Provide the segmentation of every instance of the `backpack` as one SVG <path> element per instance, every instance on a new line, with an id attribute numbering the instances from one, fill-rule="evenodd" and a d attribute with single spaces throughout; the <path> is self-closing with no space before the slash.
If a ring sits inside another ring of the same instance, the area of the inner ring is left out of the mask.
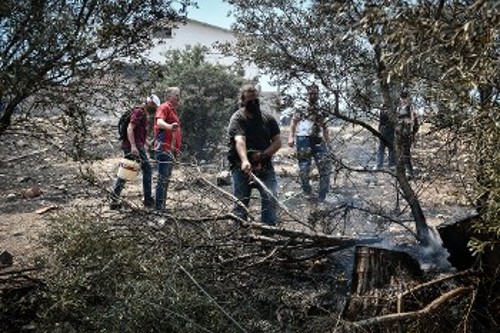
<path id="1" fill-rule="evenodd" d="M 132 109 L 125 112 L 121 115 L 117 126 L 119 138 L 119 140 L 123 140 L 127 139 L 128 135 L 127 134 L 127 129 L 130 122 L 130 119 L 132 114 L 137 108 L 141 108 L 143 112 L 145 112 L 144 108 L 142 107 L 136 107 Z M 143 114 L 144 117 L 144 113 Z"/>

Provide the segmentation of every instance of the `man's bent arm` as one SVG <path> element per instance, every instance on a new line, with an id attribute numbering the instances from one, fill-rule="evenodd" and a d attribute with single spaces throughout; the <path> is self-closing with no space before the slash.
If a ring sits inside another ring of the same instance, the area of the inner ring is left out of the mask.
<path id="1" fill-rule="evenodd" d="M 271 156 L 275 154 L 281 147 L 282 141 L 281 143 L 281 138 L 280 134 L 276 134 L 271 140 L 272 143 L 271 144 L 268 148 L 264 150 L 264 153 L 269 156 Z"/>
<path id="2" fill-rule="evenodd" d="M 233 138 L 235 139 L 235 144 L 236 150 L 239 156 L 242 163 L 242 164 L 246 162 L 246 163 L 250 162 L 248 160 L 246 144 L 246 137 L 241 135 L 237 135 Z"/>
<path id="3" fill-rule="evenodd" d="M 290 126 L 289 132 L 288 145 L 291 147 L 293 147 L 295 138 L 296 130 L 297 125 L 299 120 L 296 116 L 297 115 L 293 115 L 292 118 L 292 120 Z"/>

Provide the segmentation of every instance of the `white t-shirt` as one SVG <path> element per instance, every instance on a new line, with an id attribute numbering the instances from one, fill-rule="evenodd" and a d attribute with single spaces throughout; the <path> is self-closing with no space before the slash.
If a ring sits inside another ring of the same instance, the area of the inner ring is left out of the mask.
<path id="1" fill-rule="evenodd" d="M 314 124 L 311 120 L 307 119 L 300 119 L 297 124 L 296 131 L 296 135 L 299 136 L 312 136 L 312 129 Z M 320 136 L 322 135 L 321 130 L 319 134 Z"/>
<path id="2" fill-rule="evenodd" d="M 296 128 L 296 136 L 315 136 L 322 137 L 323 133 L 322 132 L 323 128 L 322 124 L 317 124 L 315 129 L 313 118 L 314 120 L 314 115 L 309 112 L 309 107 L 307 103 L 300 101 L 294 105 L 295 111 L 294 116 L 299 118 Z"/>

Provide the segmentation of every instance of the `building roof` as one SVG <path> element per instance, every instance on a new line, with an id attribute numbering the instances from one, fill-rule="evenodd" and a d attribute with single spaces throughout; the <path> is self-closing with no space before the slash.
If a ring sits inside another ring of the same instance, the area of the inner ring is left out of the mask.
<path id="1" fill-rule="evenodd" d="M 187 17 L 186 22 L 191 22 L 195 23 L 208 27 L 220 30 L 225 32 L 230 33 L 232 34 L 233 32 L 229 29 L 221 27 L 211 24 L 197 20 L 188 18 Z"/>

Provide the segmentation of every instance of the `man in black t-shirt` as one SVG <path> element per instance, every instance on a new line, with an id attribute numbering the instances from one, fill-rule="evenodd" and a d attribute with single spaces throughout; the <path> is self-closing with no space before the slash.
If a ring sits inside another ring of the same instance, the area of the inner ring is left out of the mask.
<path id="1" fill-rule="evenodd" d="M 271 225 L 276 225 L 278 221 L 277 212 L 277 205 L 275 201 L 277 194 L 277 181 L 271 158 L 281 147 L 280 131 L 277 121 L 270 115 L 261 111 L 258 96 L 258 90 L 252 85 L 244 85 L 241 90 L 241 108 L 232 115 L 228 128 L 229 144 L 228 158 L 230 165 L 233 183 L 233 193 L 247 208 L 249 204 L 251 189 L 256 186 L 261 196 L 261 216 L 262 222 Z M 247 219 L 248 213 L 246 209 L 236 202 L 233 213 L 243 220 Z M 275 198 L 263 188 L 254 184 L 252 173 L 260 179 Z"/>
<path id="2" fill-rule="evenodd" d="M 376 166 L 372 169 L 377 170 L 381 170 L 383 167 L 385 155 L 385 151 L 387 147 L 388 153 L 388 166 L 390 170 L 394 169 L 396 164 L 396 160 L 394 144 L 395 129 L 394 128 L 394 121 L 386 110 L 381 110 L 380 115 L 378 129 L 382 137 L 379 141 L 376 157 Z"/>

